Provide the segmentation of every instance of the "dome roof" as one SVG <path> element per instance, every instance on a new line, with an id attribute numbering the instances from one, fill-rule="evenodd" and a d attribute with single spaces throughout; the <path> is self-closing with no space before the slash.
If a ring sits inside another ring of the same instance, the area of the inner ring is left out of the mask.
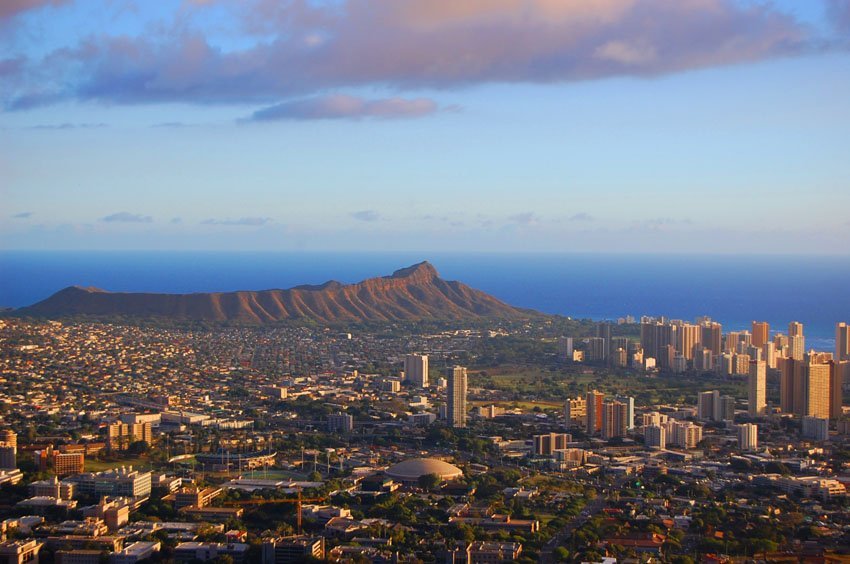
<path id="1" fill-rule="evenodd" d="M 429 458 L 417 458 L 406 460 L 392 466 L 386 470 L 386 475 L 394 479 L 405 481 L 414 481 L 419 479 L 419 477 L 430 474 L 437 474 L 441 479 L 450 480 L 463 476 L 462 470 L 452 464 L 437 459 Z"/>

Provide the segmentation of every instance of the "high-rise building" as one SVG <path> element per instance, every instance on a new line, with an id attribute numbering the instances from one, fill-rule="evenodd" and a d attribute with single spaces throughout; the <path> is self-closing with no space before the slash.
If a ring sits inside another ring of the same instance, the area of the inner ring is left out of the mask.
<path id="1" fill-rule="evenodd" d="M 829 420 L 826 418 L 810 416 L 803 416 L 801 424 L 801 433 L 804 438 L 812 439 L 818 441 L 825 441 L 829 440 L 829 436 L 828 432 L 829 426 Z"/>
<path id="2" fill-rule="evenodd" d="M 720 393 L 716 390 L 712 391 L 706 391 L 698 393 L 697 412 L 697 418 L 702 421 L 715 420 L 720 420 Z"/>
<path id="3" fill-rule="evenodd" d="M 414 387 L 421 388 L 429 387 L 429 361 L 427 355 L 411 354 L 405 356 L 404 363 L 405 379 L 411 383 Z"/>
<path id="4" fill-rule="evenodd" d="M 329 432 L 334 432 L 349 433 L 353 431 L 354 424 L 354 420 L 352 415 L 346 413 L 328 414 L 328 428 Z"/>
<path id="5" fill-rule="evenodd" d="M 17 459 L 16 455 L 17 451 L 17 447 L 7 443 L 0 443 L 0 470 L 9 470 L 17 468 Z"/>
<path id="6" fill-rule="evenodd" d="M 795 321 L 789 323 L 788 328 L 788 337 L 799 336 L 803 336 L 803 324 Z"/>
<path id="7" fill-rule="evenodd" d="M 152 446 L 152 424 L 148 422 L 130 424 L 126 423 L 117 422 L 107 426 L 107 449 L 111 451 L 117 451 L 126 450 L 130 444 L 139 441 L 143 441 Z"/>
<path id="8" fill-rule="evenodd" d="M 714 356 L 712 351 L 707 348 L 703 348 L 695 353 L 694 358 L 694 369 L 700 371 L 710 371 L 714 369 Z"/>
<path id="9" fill-rule="evenodd" d="M 633 430 L 635 426 L 634 422 L 635 420 L 635 401 L 634 397 L 621 395 L 616 395 L 614 399 L 627 405 L 626 426 L 627 430 Z"/>
<path id="10" fill-rule="evenodd" d="M 586 340 L 586 355 L 585 359 L 590 362 L 596 362 L 605 361 L 608 357 L 608 341 L 601 337 L 591 337 Z"/>
<path id="11" fill-rule="evenodd" d="M 835 361 L 838 362 L 850 360 L 850 325 L 844 322 L 836 323 L 836 338 Z"/>
<path id="12" fill-rule="evenodd" d="M 558 361 L 571 361 L 572 359 L 574 348 L 573 337 L 562 337 L 558 339 Z"/>
<path id="13" fill-rule="evenodd" d="M 603 339 L 601 351 L 602 355 L 600 359 L 593 358 L 595 360 L 608 360 L 611 348 L 611 324 L 607 322 L 599 322 L 596 327 L 596 337 Z"/>
<path id="14" fill-rule="evenodd" d="M 748 387 L 748 412 L 751 417 L 758 417 L 765 414 L 766 404 L 766 361 L 751 361 L 749 366 Z"/>
<path id="15" fill-rule="evenodd" d="M 559 450 L 566 449 L 571 441 L 571 435 L 562 433 L 547 433 L 549 434 L 533 435 L 534 449 L 534 454 L 540 456 L 551 456 L 555 450 Z"/>
<path id="16" fill-rule="evenodd" d="M 722 326 L 720 323 L 712 322 L 707 322 L 702 325 L 702 336 L 701 341 L 704 347 L 710 350 L 715 357 L 723 352 L 722 345 Z"/>
<path id="17" fill-rule="evenodd" d="M 758 441 L 757 436 L 758 428 L 757 424 L 747 423 L 738 426 L 738 438 L 739 448 L 742 450 L 749 451 L 756 450 L 758 446 Z"/>
<path id="18" fill-rule="evenodd" d="M 831 363 L 816 363 L 813 358 L 804 364 L 803 395 L 804 406 L 801 415 L 825 418 L 830 418 Z"/>
<path id="19" fill-rule="evenodd" d="M 677 352 L 682 355 L 688 360 L 693 360 L 694 352 L 698 346 L 701 350 L 702 342 L 702 332 L 700 326 L 689 324 L 682 324 L 677 327 Z"/>
<path id="20" fill-rule="evenodd" d="M 602 406 L 604 399 L 604 395 L 596 390 L 586 393 L 586 429 L 589 435 L 594 435 L 602 431 Z"/>
<path id="21" fill-rule="evenodd" d="M 608 440 L 617 437 L 624 437 L 627 433 L 627 426 L 628 408 L 627 404 L 616 400 L 603 402 L 602 407 L 602 420 L 601 433 L 603 439 Z"/>
<path id="22" fill-rule="evenodd" d="M 0 431 L 0 442 L 2 442 L 12 446 L 17 447 L 17 434 L 13 430 L 9 429 L 4 430 Z"/>
<path id="23" fill-rule="evenodd" d="M 464 367 L 457 366 L 447 371 L 447 417 L 450 426 L 456 428 L 466 428 L 467 406 L 467 369 Z"/>
<path id="24" fill-rule="evenodd" d="M 846 365 L 848 361 L 838 362 L 830 359 L 827 363 L 830 368 L 829 379 L 830 377 L 829 386 L 830 390 L 829 411 L 831 419 L 840 419 L 843 415 L 843 385 L 844 381 L 843 372 L 844 365 Z"/>
<path id="25" fill-rule="evenodd" d="M 763 345 L 762 352 L 762 358 L 766 363 L 766 367 L 769 369 L 777 369 L 777 351 L 774 342 L 768 342 Z"/>
<path id="26" fill-rule="evenodd" d="M 688 449 L 694 449 L 702 439 L 702 427 L 689 422 L 676 422 L 672 425 L 674 433 L 674 443 L 678 446 Z"/>
<path id="27" fill-rule="evenodd" d="M 582 427 L 582 428 L 586 427 L 587 419 L 587 402 L 585 398 L 578 397 L 576 398 L 568 398 L 565 402 L 565 424 L 567 428 L 574 426 Z"/>
<path id="28" fill-rule="evenodd" d="M 788 356 L 796 360 L 803 360 L 805 353 L 805 337 L 801 335 L 789 336 L 789 340 Z"/>
<path id="29" fill-rule="evenodd" d="M 759 347 L 763 347 L 763 345 L 769 341 L 769 324 L 766 322 L 762 322 L 752 321 L 752 346 Z"/>
<path id="30" fill-rule="evenodd" d="M 780 358 L 776 361 L 780 369 L 780 408 L 782 413 L 791 414 L 797 413 L 796 405 L 798 402 L 795 395 L 798 367 L 798 362 L 791 358 Z"/>
<path id="31" fill-rule="evenodd" d="M 666 449 L 666 428 L 660 425 L 651 425 L 644 428 L 644 432 L 645 446 L 649 448 Z"/>

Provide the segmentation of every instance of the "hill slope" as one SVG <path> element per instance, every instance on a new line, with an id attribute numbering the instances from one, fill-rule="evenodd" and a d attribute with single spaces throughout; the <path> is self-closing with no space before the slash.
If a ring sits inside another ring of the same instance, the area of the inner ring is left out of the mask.
<path id="1" fill-rule="evenodd" d="M 109 292 L 94 288 L 68 287 L 40 302 L 16 312 L 25 315 L 50 316 L 79 315 L 150 317 L 219 321 L 239 321 L 259 323 L 292 319 L 310 319 L 322 322 L 351 321 L 381 321 L 435 319 L 521 318 L 532 316 L 533 312 L 512 307 L 489 295 L 458 282 L 442 280 L 432 265 L 424 262 L 398 271 L 389 276 L 374 278 L 348 285 L 333 281 L 317 286 L 300 286 L 285 290 L 243 291 L 222 293 L 168 294 Z"/>

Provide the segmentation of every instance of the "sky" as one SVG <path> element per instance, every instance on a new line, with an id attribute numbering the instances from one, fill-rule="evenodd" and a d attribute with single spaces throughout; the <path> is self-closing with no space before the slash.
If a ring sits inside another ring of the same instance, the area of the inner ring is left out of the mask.
<path id="1" fill-rule="evenodd" d="M 0 250 L 224 250 L 652 252 L 687 253 L 850 254 L 850 0 L 156 0 L 1 0 L 0 5 Z"/>

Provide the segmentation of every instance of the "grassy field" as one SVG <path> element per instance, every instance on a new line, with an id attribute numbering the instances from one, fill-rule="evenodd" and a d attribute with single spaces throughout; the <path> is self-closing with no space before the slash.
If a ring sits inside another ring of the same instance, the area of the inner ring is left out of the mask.
<path id="1" fill-rule="evenodd" d="M 132 466 L 135 468 L 146 468 L 150 466 L 149 460 L 145 457 L 137 457 L 135 458 L 129 458 L 116 461 L 105 461 L 87 458 L 85 461 L 85 470 L 88 472 L 99 472 L 109 470 L 123 466 Z"/>
<path id="2" fill-rule="evenodd" d="M 503 391 L 507 397 L 505 402 L 495 402 L 501 405 L 514 403 L 527 404 L 529 409 L 538 406 L 543 408 L 559 406 L 562 398 L 579 396 L 590 390 L 596 389 L 608 395 L 622 394 L 635 397 L 639 405 L 652 405 L 662 403 L 695 403 L 697 391 L 716 389 L 722 393 L 740 397 L 746 396 L 744 378 L 726 378 L 712 374 L 702 375 L 674 375 L 646 376 L 635 373 L 610 371 L 603 368 L 594 368 L 579 366 L 566 366 L 555 369 L 545 369 L 520 366 L 501 366 L 470 374 L 470 386 Z"/>

